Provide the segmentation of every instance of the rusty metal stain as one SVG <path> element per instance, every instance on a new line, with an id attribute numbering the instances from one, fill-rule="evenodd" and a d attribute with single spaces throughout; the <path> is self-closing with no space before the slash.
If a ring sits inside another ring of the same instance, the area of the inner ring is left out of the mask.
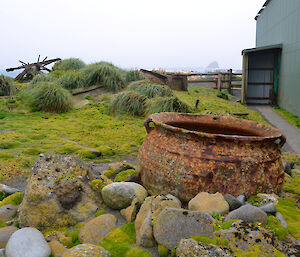
<path id="1" fill-rule="evenodd" d="M 211 193 L 219 192 L 223 194 L 231 194 L 235 196 L 242 194 L 250 196 L 260 192 L 277 193 L 281 190 L 284 174 L 280 149 L 286 140 L 280 130 L 251 121 L 228 117 L 208 115 L 171 113 L 151 114 L 144 124 L 148 134 L 139 152 L 138 162 L 142 183 L 151 194 L 164 193 L 171 193 L 184 202 L 190 201 L 198 192 L 205 191 Z M 277 139 L 280 139 L 280 143 L 276 144 Z M 207 134 L 206 130 L 212 132 Z"/>

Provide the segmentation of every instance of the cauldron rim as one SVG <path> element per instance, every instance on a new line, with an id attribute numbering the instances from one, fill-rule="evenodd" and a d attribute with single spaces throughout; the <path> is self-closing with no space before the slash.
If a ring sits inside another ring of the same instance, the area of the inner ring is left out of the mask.
<path id="1" fill-rule="evenodd" d="M 286 140 L 282 133 L 279 129 L 249 120 L 241 119 L 229 116 L 208 115 L 200 114 L 183 113 L 169 112 L 153 113 L 145 120 L 144 124 L 148 133 L 154 128 L 149 126 L 149 124 L 152 123 L 157 127 L 169 131 L 177 133 L 194 135 L 200 137 L 215 138 L 219 138 L 232 140 L 249 141 L 275 141 L 280 138 L 280 147 L 282 147 Z M 192 120 L 195 119 L 212 122 L 220 125 L 223 122 L 230 122 L 232 128 L 234 128 L 233 124 L 239 126 L 247 127 L 263 134 L 261 135 L 234 135 L 217 133 L 213 133 L 201 132 L 178 127 L 167 124 L 175 121 L 184 120 Z"/>

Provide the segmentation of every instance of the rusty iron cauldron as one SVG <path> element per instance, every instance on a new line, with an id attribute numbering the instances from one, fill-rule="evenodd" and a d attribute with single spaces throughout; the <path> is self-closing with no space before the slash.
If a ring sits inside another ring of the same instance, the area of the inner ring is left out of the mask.
<path id="1" fill-rule="evenodd" d="M 144 123 L 148 134 L 139 151 L 138 164 L 142 183 L 151 194 L 172 194 L 184 202 L 190 201 L 198 192 L 204 191 L 211 193 L 219 192 L 223 194 L 231 194 L 235 196 L 243 194 L 248 197 L 259 192 L 272 193 L 280 193 L 284 177 L 284 170 L 281 159 L 281 148 L 286 141 L 280 130 L 275 128 L 251 121 L 225 116 L 173 113 L 157 113 L 149 116 Z"/>

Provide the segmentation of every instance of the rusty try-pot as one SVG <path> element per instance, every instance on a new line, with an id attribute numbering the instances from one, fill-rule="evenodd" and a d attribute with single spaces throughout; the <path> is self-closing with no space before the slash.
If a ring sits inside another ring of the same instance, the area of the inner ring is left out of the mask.
<path id="1" fill-rule="evenodd" d="M 242 194 L 250 196 L 259 192 L 278 193 L 281 189 L 284 176 L 284 171 L 281 159 L 281 148 L 285 142 L 285 138 L 278 129 L 251 121 L 224 116 L 171 113 L 158 113 L 150 115 L 144 124 L 148 134 L 139 152 L 138 163 L 142 183 L 151 194 L 170 193 L 176 196 L 182 201 L 187 202 L 199 192 L 204 191 L 211 193 L 219 192 L 223 194 L 231 194 L 235 196 Z"/>

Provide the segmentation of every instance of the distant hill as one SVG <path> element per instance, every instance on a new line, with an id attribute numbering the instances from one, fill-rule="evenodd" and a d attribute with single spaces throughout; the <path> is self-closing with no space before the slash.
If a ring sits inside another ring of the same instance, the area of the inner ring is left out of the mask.
<path id="1" fill-rule="evenodd" d="M 218 69 L 219 67 L 218 62 L 214 61 L 213 62 L 209 64 L 206 68 L 207 69 Z"/>

